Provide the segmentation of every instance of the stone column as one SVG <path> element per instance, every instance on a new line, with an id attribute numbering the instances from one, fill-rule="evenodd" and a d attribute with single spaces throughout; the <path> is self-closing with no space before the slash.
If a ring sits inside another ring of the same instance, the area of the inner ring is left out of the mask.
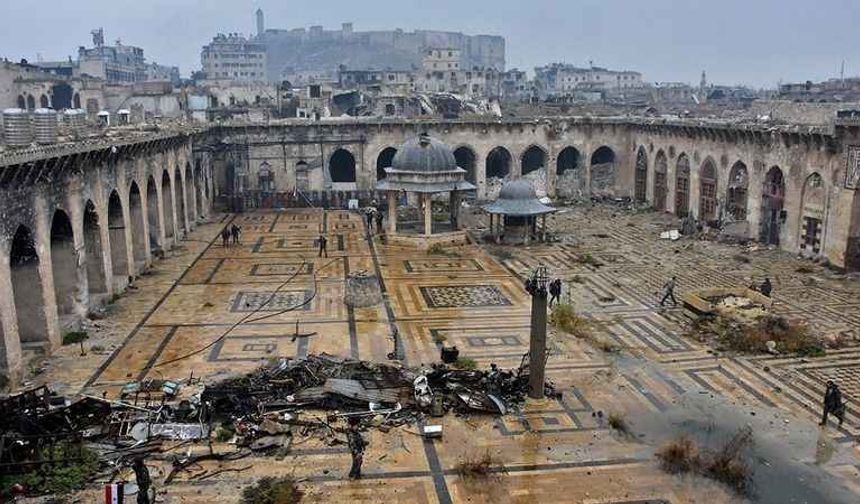
<path id="1" fill-rule="evenodd" d="M 422 198 L 424 202 L 424 222 L 425 236 L 432 236 L 432 193 L 424 193 Z"/>

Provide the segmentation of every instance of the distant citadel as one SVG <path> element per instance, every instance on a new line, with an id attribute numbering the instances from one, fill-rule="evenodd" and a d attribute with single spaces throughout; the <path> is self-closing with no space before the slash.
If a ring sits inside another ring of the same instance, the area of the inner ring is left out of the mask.
<path id="1" fill-rule="evenodd" d="M 263 11 L 258 9 L 256 13 L 257 35 L 247 42 L 258 46 L 265 54 L 266 80 L 272 82 L 292 77 L 309 77 L 322 78 L 334 76 L 339 69 L 411 70 L 421 68 L 423 55 L 427 49 L 454 49 L 460 52 L 462 67 L 466 69 L 492 69 L 502 72 L 505 68 L 505 40 L 503 36 L 485 35 L 467 35 L 457 32 L 418 30 L 409 33 L 399 29 L 383 31 L 354 31 L 352 23 L 343 23 L 340 30 L 327 30 L 320 26 L 291 29 L 266 29 Z"/>

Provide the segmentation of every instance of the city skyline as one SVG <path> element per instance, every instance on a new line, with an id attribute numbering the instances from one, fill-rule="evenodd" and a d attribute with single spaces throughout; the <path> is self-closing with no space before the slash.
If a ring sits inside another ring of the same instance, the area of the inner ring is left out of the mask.
<path id="1" fill-rule="evenodd" d="M 1 55 L 12 60 L 27 59 L 62 60 L 76 56 L 78 46 L 91 44 L 89 30 L 103 26 L 108 45 L 121 38 L 123 43 L 142 47 L 149 62 L 179 66 L 184 77 L 200 69 L 200 49 L 217 33 L 237 32 L 250 35 L 255 32 L 254 10 L 264 9 L 267 28 L 294 28 L 321 25 L 328 29 L 339 29 L 342 22 L 354 22 L 355 31 L 403 29 L 407 31 L 422 29 L 505 36 L 507 68 L 517 68 L 533 72 L 534 67 L 558 61 L 586 67 L 590 61 L 598 66 L 639 71 L 651 82 L 677 81 L 696 84 L 703 69 L 711 82 L 773 88 L 779 82 L 816 81 L 839 76 L 841 62 L 846 61 L 846 77 L 860 74 L 857 38 L 849 23 L 860 13 L 860 6 L 846 0 L 825 0 L 814 5 L 768 0 L 751 4 L 735 0 L 722 1 L 719 9 L 700 1 L 655 0 L 646 6 L 625 0 L 581 1 L 571 4 L 542 0 L 530 3 L 530 10 L 515 3 L 476 1 L 464 6 L 447 0 L 411 5 L 385 0 L 375 3 L 375 9 L 360 9 L 340 0 L 322 4 L 299 0 L 288 3 L 270 1 L 238 2 L 193 0 L 178 4 L 155 0 L 144 5 L 131 2 L 79 1 L 75 17 L 86 20 L 86 24 L 58 16 L 37 21 L 45 28 L 36 39 L 27 21 L 33 15 L 27 5 L 5 5 L 9 28 L 0 37 Z M 63 8 L 60 2 L 48 1 L 47 11 L 56 12 Z"/>

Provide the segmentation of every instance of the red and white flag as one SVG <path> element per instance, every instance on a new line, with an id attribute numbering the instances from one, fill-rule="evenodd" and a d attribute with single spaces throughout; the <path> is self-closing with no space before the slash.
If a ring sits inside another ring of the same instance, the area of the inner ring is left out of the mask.
<path id="1" fill-rule="evenodd" d="M 120 482 L 118 483 L 105 485 L 105 504 L 123 504 L 124 487 L 124 483 Z"/>

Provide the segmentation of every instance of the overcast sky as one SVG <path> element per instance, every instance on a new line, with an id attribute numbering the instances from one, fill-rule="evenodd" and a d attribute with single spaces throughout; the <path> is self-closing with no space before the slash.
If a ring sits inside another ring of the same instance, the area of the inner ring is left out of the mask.
<path id="1" fill-rule="evenodd" d="M 268 28 L 294 28 L 320 24 L 329 29 L 339 28 L 342 22 L 353 21 L 357 30 L 402 28 L 407 31 L 419 28 L 503 35 L 507 40 L 507 67 L 529 68 L 554 60 L 585 65 L 592 59 L 595 65 L 641 71 L 648 81 L 679 81 L 697 83 L 703 69 L 711 82 L 773 87 L 778 81 L 820 80 L 838 75 L 843 58 L 846 62 L 846 75 L 860 75 L 860 0 L 347 0 L 42 0 L 38 2 L 0 0 L 0 56 L 12 59 L 62 59 L 75 55 L 78 45 L 91 45 L 90 29 L 104 26 L 106 41 L 142 46 L 149 61 L 180 66 L 183 76 L 198 68 L 200 48 L 217 32 L 255 32 L 254 10 L 263 7 Z"/>

